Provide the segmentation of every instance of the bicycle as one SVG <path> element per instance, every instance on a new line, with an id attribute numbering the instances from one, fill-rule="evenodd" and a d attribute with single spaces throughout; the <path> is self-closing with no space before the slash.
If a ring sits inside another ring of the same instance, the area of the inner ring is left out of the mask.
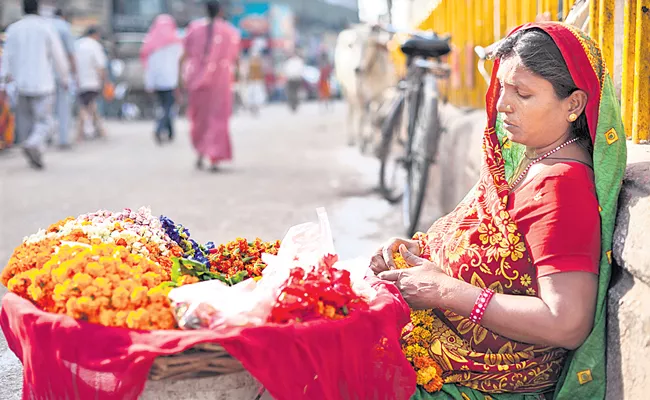
<path id="1" fill-rule="evenodd" d="M 442 38 L 432 32 L 413 32 L 408 40 L 402 44 L 401 49 L 407 57 L 407 75 L 398 86 L 398 95 L 391 107 L 382 127 L 382 141 L 379 149 L 380 167 L 380 189 L 385 199 L 392 203 L 402 201 L 404 226 L 407 235 L 412 236 L 415 232 L 420 218 L 428 181 L 430 166 L 436 162 L 439 139 L 444 129 L 441 124 L 439 116 L 440 93 L 438 87 L 438 80 L 448 78 L 450 74 L 450 67 L 439 59 L 450 52 L 449 37 Z"/>

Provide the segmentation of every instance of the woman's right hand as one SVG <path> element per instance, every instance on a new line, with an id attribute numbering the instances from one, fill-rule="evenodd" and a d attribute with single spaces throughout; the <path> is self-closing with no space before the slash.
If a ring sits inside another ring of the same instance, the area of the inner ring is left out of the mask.
<path id="1" fill-rule="evenodd" d="M 421 251 L 419 241 L 415 240 L 410 240 L 398 238 L 392 238 L 383 245 L 371 259 L 370 267 L 376 275 L 385 271 L 396 269 L 396 266 L 393 254 L 399 251 L 399 246 L 404 244 L 409 252 L 417 256 L 421 256 Z"/>

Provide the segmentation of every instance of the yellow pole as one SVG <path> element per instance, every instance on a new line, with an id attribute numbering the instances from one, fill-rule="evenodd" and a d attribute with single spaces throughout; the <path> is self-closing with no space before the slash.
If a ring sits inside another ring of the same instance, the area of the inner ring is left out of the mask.
<path id="1" fill-rule="evenodd" d="M 466 0 L 465 3 L 466 27 L 468 27 L 467 32 L 467 39 L 463 48 L 463 52 L 465 56 L 463 67 L 466 73 L 465 78 L 466 84 L 464 88 L 467 94 L 466 101 L 466 106 L 474 106 L 474 80 L 472 74 L 473 70 L 471 70 L 474 59 L 468 49 L 473 47 L 474 39 L 474 31 L 476 28 L 476 22 L 474 16 L 472 3 L 476 0 Z"/>
<path id="2" fill-rule="evenodd" d="M 573 2 L 569 0 L 562 0 L 562 7 L 563 9 L 562 14 L 562 18 L 564 21 L 567 17 Z"/>
<path id="3" fill-rule="evenodd" d="M 516 3 L 517 0 L 503 0 L 507 3 L 506 16 L 506 31 L 504 35 L 513 28 L 517 26 Z"/>
<path id="4" fill-rule="evenodd" d="M 508 4 L 508 0 L 499 0 L 499 36 L 496 38 L 498 39 L 506 35 L 507 31 L 507 22 Z"/>
<path id="5" fill-rule="evenodd" d="M 599 31 L 598 29 L 599 44 L 601 48 L 605 62 L 611 75 L 614 75 L 614 22 L 615 4 L 613 0 L 600 0 L 598 22 Z"/>
<path id="6" fill-rule="evenodd" d="M 556 21 L 558 20 L 559 2 L 559 0 L 549 0 L 548 11 L 550 12 L 551 16 L 551 20 Z M 612 1 L 614 0 L 609 0 Z"/>
<path id="7" fill-rule="evenodd" d="M 530 19 L 530 9 L 531 3 L 530 5 L 530 0 L 522 0 L 521 8 L 522 6 L 523 23 L 531 22 Z"/>
<path id="8" fill-rule="evenodd" d="M 648 140 L 650 135 L 650 61 L 650 0 L 637 0 L 636 15 L 635 44 L 635 74 L 633 128 L 632 138 L 634 143 L 638 143 Z"/>
<path id="9" fill-rule="evenodd" d="M 625 0 L 624 7 L 624 47 L 623 51 L 621 101 L 622 118 L 627 139 L 632 139 L 632 122 L 634 110 L 634 92 L 635 72 L 634 68 L 635 58 L 635 48 L 636 12 L 636 4 L 637 0 Z"/>
<path id="10" fill-rule="evenodd" d="M 589 30 L 588 34 L 597 42 L 600 42 L 598 34 L 599 34 L 599 25 L 598 27 L 599 19 L 599 0 L 590 0 L 589 19 Z"/>

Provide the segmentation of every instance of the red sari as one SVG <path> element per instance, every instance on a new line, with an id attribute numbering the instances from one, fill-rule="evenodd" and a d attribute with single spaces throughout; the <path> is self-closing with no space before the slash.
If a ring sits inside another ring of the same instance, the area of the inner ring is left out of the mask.
<path id="1" fill-rule="evenodd" d="M 207 19 L 191 23 L 184 41 L 184 46 L 186 63 L 183 71 L 188 92 L 188 115 L 191 125 L 191 137 L 193 146 L 200 155 L 210 158 L 212 163 L 232 159 L 232 151 L 229 133 L 229 120 L 232 113 L 233 101 L 232 87 L 234 75 L 234 66 L 239 53 L 240 35 L 234 26 L 222 19 L 215 19 L 211 30 Z"/>
<path id="2" fill-rule="evenodd" d="M 559 164 L 549 168 L 511 193 L 507 184 L 504 154 L 510 145 L 498 129 L 496 105 L 500 90 L 496 74 L 500 63 L 496 60 L 491 85 L 486 96 L 488 123 L 484 137 L 484 153 L 479 182 L 455 210 L 435 223 L 426 235 L 432 261 L 441 266 L 447 274 L 481 288 L 490 288 L 496 292 L 514 295 L 539 296 L 538 278 L 552 273 L 576 270 L 575 265 L 583 265 L 578 270 L 597 273 L 600 256 L 600 222 L 592 172 L 580 164 Z M 558 382 L 568 350 L 518 342 L 491 331 L 450 310 L 414 311 L 412 329 L 404 333 L 405 344 L 417 343 L 413 336 L 426 337 L 426 352 L 442 367 L 444 383 L 454 383 L 489 393 L 515 392 L 520 393 L 541 392 L 551 389 Z M 538 26 L 551 36 L 560 49 L 576 84 L 588 94 L 589 100 L 585 111 L 593 140 L 595 136 L 603 72 L 597 68 L 603 63 L 591 63 L 591 59 L 601 60 L 599 50 L 577 32 L 561 24 L 525 24 L 522 29 Z M 406 354 L 418 355 L 422 348 L 405 348 Z"/>

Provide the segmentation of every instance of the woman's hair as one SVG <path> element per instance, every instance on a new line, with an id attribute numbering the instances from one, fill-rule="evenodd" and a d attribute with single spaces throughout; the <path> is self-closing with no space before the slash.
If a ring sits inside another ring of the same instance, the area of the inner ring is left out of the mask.
<path id="1" fill-rule="evenodd" d="M 210 19 L 214 19 L 218 16 L 221 9 L 220 1 L 212 0 L 206 2 L 206 8 L 208 16 Z"/>
<path id="2" fill-rule="evenodd" d="M 565 99 L 579 89 L 572 78 L 562 54 L 550 35 L 538 28 L 517 31 L 503 40 L 496 52 L 496 57 L 503 59 L 516 55 L 520 57 L 522 63 L 526 69 L 550 82 L 554 89 L 556 96 L 560 99 Z M 573 134 L 578 137 L 581 145 L 592 153 L 593 145 L 590 134 L 585 113 L 583 112 L 576 121 L 571 124 Z"/>
<path id="3" fill-rule="evenodd" d="M 204 57 L 207 56 L 210 51 L 213 41 L 212 39 L 214 27 L 214 21 L 219 15 L 221 8 L 220 2 L 215 0 L 211 0 L 206 2 L 206 10 L 209 18 L 208 33 L 205 46 L 204 53 Z"/>
<path id="4" fill-rule="evenodd" d="M 25 14 L 38 14 L 39 10 L 39 1 L 37 0 L 24 0 L 23 3 L 23 10 Z"/>

